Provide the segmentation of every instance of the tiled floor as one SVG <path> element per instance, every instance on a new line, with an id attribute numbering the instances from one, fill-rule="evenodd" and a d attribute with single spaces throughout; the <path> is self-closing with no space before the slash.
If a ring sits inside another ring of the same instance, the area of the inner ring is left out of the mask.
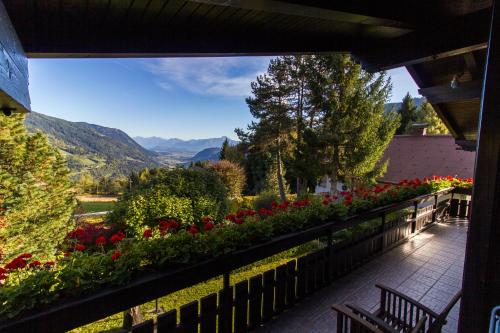
<path id="1" fill-rule="evenodd" d="M 284 313 L 257 330 L 259 332 L 305 332 L 310 333 L 335 332 L 335 317 L 331 308 L 332 304 L 352 303 L 371 310 L 378 308 L 379 290 L 374 287 L 375 283 L 381 283 L 394 288 L 418 300 L 430 308 L 439 312 L 461 287 L 467 228 L 467 222 L 458 220 L 451 220 L 447 223 L 441 223 L 416 236 L 406 243 L 377 258 L 349 274 L 328 287 L 322 289 L 295 307 Z M 456 332 L 459 309 L 459 303 L 451 311 L 448 318 L 448 324 L 442 329 L 445 333 Z"/>

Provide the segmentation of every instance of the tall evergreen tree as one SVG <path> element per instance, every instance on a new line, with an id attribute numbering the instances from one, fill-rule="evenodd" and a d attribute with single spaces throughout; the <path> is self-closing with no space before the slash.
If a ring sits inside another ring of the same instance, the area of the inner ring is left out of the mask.
<path id="1" fill-rule="evenodd" d="M 446 126 L 438 116 L 430 103 L 424 102 L 421 106 L 420 111 L 421 117 L 421 121 L 428 124 L 427 130 L 427 134 L 435 135 L 442 134 L 450 134 Z"/>
<path id="2" fill-rule="evenodd" d="M 227 138 L 226 137 L 222 145 L 221 149 L 219 153 L 219 158 L 220 160 L 224 160 L 227 159 L 227 151 L 229 147 L 229 142 Z"/>
<path id="3" fill-rule="evenodd" d="M 321 111 L 319 131 L 324 147 L 324 156 L 318 156 L 325 164 L 326 170 L 334 182 L 339 181 L 350 183 L 355 186 L 361 183 L 371 182 L 385 171 L 386 164 L 378 164 L 398 125 L 398 118 L 396 114 L 384 114 L 384 105 L 390 95 L 391 89 L 390 79 L 387 79 L 385 73 L 377 74 L 366 72 L 347 55 L 317 56 L 317 71 L 315 80 L 311 83 L 312 105 Z"/>
<path id="4" fill-rule="evenodd" d="M 243 133 L 241 130 L 237 132 L 242 140 L 245 136 L 250 139 L 249 142 L 263 150 L 268 150 L 272 153 L 275 160 L 276 172 L 280 197 L 284 200 L 286 199 L 284 173 L 282 169 L 283 161 L 283 155 L 289 143 L 289 136 L 293 126 L 293 121 L 290 114 L 289 100 L 293 89 L 290 85 L 290 79 L 286 64 L 282 58 L 271 60 L 267 73 L 258 77 L 256 81 L 251 83 L 252 96 L 247 98 L 246 101 L 252 115 L 257 121 L 250 124 L 248 128 L 249 133 Z"/>
<path id="5" fill-rule="evenodd" d="M 396 131 L 397 135 L 405 134 L 409 133 L 412 123 L 419 121 L 420 117 L 417 107 L 415 105 L 411 96 L 408 92 L 402 100 L 402 104 L 398 112 L 401 118 L 399 127 Z"/>
<path id="6" fill-rule="evenodd" d="M 23 252 L 30 252 L 47 257 L 53 256 L 57 246 L 73 226 L 71 217 L 76 204 L 68 175 L 69 171 L 63 158 L 60 153 L 49 145 L 45 136 L 39 133 L 32 135 L 26 133 L 23 122 L 24 116 L 20 114 L 13 114 L 10 118 L 0 114 L 0 261 L 7 260 Z"/>

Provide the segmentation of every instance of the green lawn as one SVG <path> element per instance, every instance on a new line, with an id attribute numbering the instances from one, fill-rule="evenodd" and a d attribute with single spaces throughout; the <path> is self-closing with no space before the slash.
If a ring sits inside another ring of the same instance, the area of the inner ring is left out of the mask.
<path id="1" fill-rule="evenodd" d="M 86 202 L 79 202 L 79 205 L 82 209 L 82 213 L 91 213 L 96 212 L 109 211 L 113 210 L 115 203 L 116 202 L 95 202 L 90 201 Z"/>
<path id="2" fill-rule="evenodd" d="M 231 274 L 231 285 L 249 278 L 286 263 L 291 260 L 302 256 L 311 251 L 320 247 L 318 242 L 314 241 L 260 261 L 242 268 L 236 271 Z M 198 300 L 207 295 L 218 292 L 223 286 L 222 276 L 212 279 L 185 289 L 181 290 L 159 299 L 158 304 L 161 313 L 173 309 L 179 309 L 180 306 L 195 300 Z M 123 314 L 119 313 L 104 319 L 71 331 L 72 333 L 108 332 L 106 333 L 118 332 L 122 324 Z M 141 309 L 144 319 L 151 319 L 156 316 L 151 312 L 155 309 L 155 300 L 141 305 Z"/>

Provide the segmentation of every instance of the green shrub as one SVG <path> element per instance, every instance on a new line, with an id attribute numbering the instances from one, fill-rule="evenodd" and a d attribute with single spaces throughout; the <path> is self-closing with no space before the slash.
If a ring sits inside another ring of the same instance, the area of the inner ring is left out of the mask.
<path id="1" fill-rule="evenodd" d="M 118 224 L 124 224 L 130 232 L 136 235 L 141 235 L 144 228 L 156 226 L 160 219 L 174 219 L 185 224 L 198 223 L 203 216 L 211 216 L 217 221 L 221 221 L 228 211 L 229 206 L 225 187 L 217 175 L 212 171 L 201 169 L 178 169 L 170 170 L 156 169 L 151 171 L 131 192 L 127 193 L 117 202 L 115 210 L 110 217 L 110 222 Z"/>
<path id="2" fill-rule="evenodd" d="M 253 206 L 255 210 L 259 210 L 259 209 L 264 208 L 271 209 L 272 207 L 272 202 L 276 202 L 280 201 L 278 196 L 275 192 L 271 191 L 263 191 L 258 196 L 257 195 L 253 201 Z"/>
<path id="3" fill-rule="evenodd" d="M 222 160 L 217 162 L 210 162 L 205 165 L 210 170 L 214 171 L 218 175 L 225 186 L 229 197 L 232 198 L 237 198 L 241 197 L 246 181 L 246 177 L 244 169 L 239 165 L 230 161 L 226 160 Z"/>

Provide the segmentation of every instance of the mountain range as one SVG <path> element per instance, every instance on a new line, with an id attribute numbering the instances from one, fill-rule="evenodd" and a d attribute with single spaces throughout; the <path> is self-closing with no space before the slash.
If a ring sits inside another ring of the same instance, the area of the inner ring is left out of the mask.
<path id="1" fill-rule="evenodd" d="M 393 111 L 397 111 L 401 108 L 402 102 L 394 102 L 390 103 L 386 103 L 385 106 L 385 112 Z M 413 100 L 414 105 L 418 108 L 426 101 L 425 97 L 414 97 Z"/>
<path id="2" fill-rule="evenodd" d="M 230 145 L 234 145 L 239 143 L 224 136 L 218 138 L 198 139 L 185 140 L 174 138 L 167 139 L 159 137 L 142 137 L 138 136 L 133 139 L 143 147 L 149 150 L 160 153 L 188 152 L 197 153 L 208 148 L 220 148 L 225 140 L 227 139 Z"/>
<path id="3" fill-rule="evenodd" d="M 97 177 L 127 175 L 133 170 L 137 171 L 147 167 L 157 167 L 161 165 L 156 158 L 158 154 L 144 148 L 137 143 L 124 132 L 118 129 L 110 128 L 82 122 L 72 122 L 34 112 L 30 112 L 26 117 L 25 124 L 28 131 L 32 133 L 40 131 L 46 134 L 50 142 L 63 153 L 74 176 L 86 171 Z"/>
<path id="4" fill-rule="evenodd" d="M 51 144 L 59 149 L 66 158 L 73 177 L 77 179 L 80 174 L 88 172 L 97 179 L 104 176 L 112 177 L 129 175 L 131 171 L 139 171 L 144 168 L 163 167 L 170 167 L 187 164 L 192 161 L 217 160 L 220 149 L 226 137 L 189 140 L 154 138 L 137 138 L 141 145 L 121 130 L 82 122 L 72 122 L 34 112 L 30 112 L 26 117 L 25 124 L 28 132 L 33 133 L 39 131 L 46 134 Z M 231 144 L 237 144 L 234 140 L 228 139 Z"/>

